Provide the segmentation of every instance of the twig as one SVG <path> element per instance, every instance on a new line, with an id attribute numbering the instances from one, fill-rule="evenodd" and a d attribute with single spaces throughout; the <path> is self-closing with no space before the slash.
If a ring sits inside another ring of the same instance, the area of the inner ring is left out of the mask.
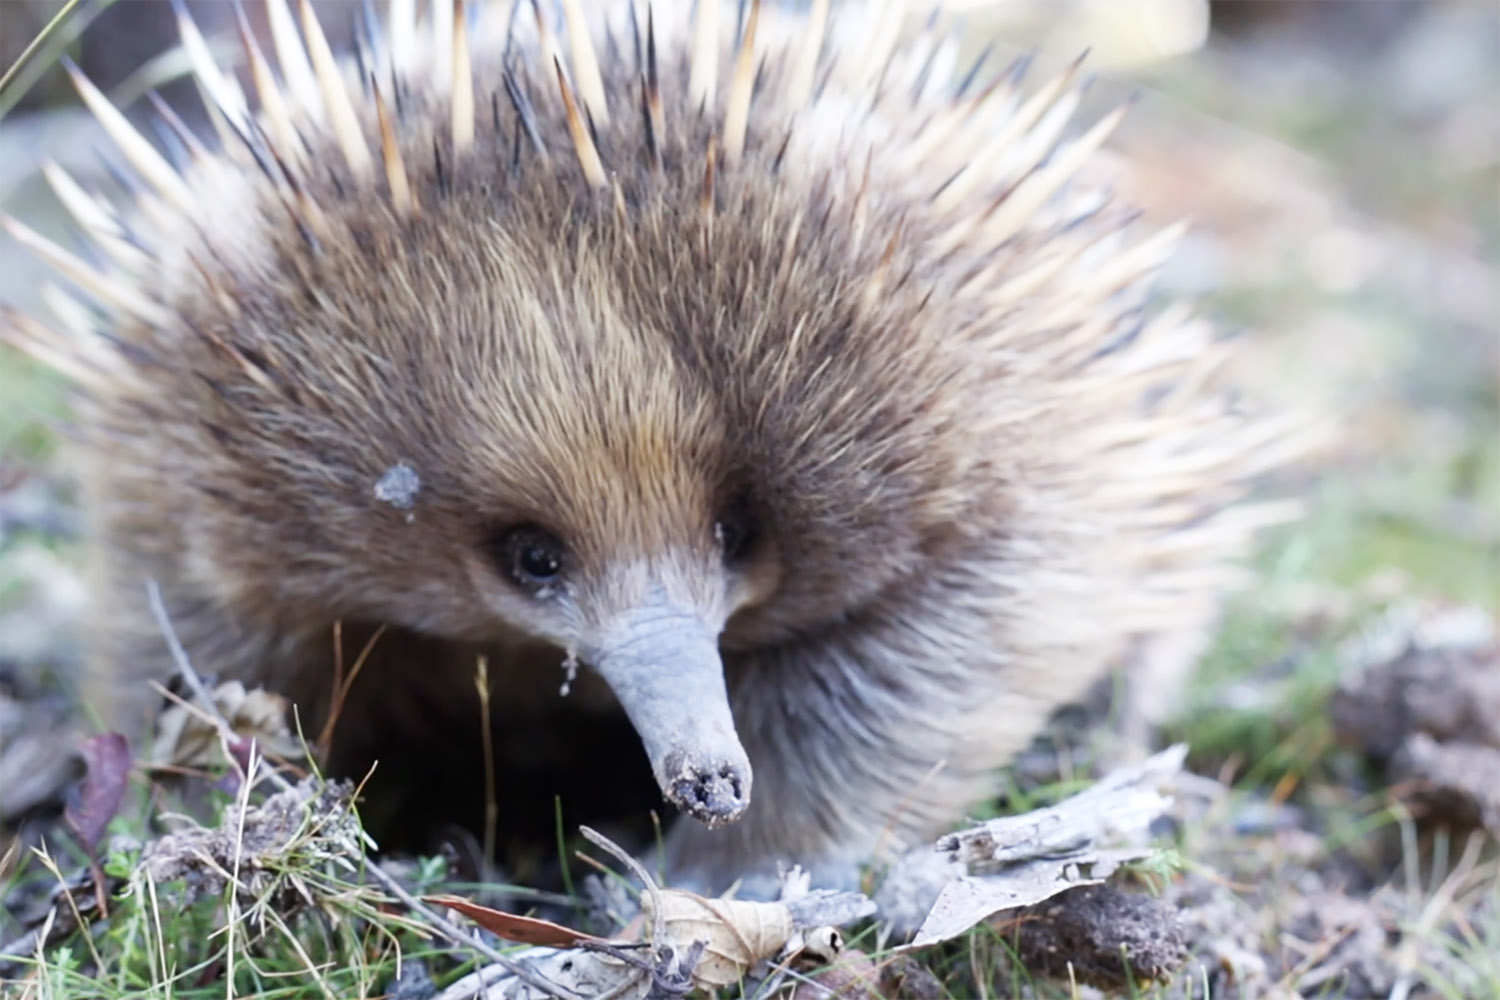
<path id="1" fill-rule="evenodd" d="M 428 907 L 414 896 L 375 862 L 369 861 L 366 868 L 383 887 L 414 912 L 421 914 L 437 930 L 455 944 L 470 947 L 493 963 L 499 965 L 512 975 L 537 989 L 548 991 L 551 995 L 572 997 L 584 1000 L 581 995 L 545 978 L 526 965 L 507 957 L 481 940 L 467 936 L 462 930 Z"/>
<path id="2" fill-rule="evenodd" d="M 612 945 L 584 944 L 584 950 L 601 951 L 648 973 L 653 981 L 653 996 L 681 996 L 690 991 L 694 984 L 693 972 L 701 958 L 706 942 L 695 941 L 679 959 L 670 947 L 662 948 L 666 932 L 664 912 L 659 889 L 644 866 L 627 852 L 607 838 L 588 826 L 580 826 L 581 835 L 616 859 L 641 881 L 652 905 L 652 934 L 649 940 L 653 961 L 647 962 L 637 959 Z"/>
<path id="3" fill-rule="evenodd" d="M 213 725 L 220 739 L 225 757 L 239 769 L 237 758 L 230 749 L 239 738 L 231 725 L 218 709 L 212 693 L 193 666 L 176 632 L 164 603 L 159 585 L 154 578 L 147 578 L 145 586 L 150 608 L 176 668 L 193 695 L 202 706 L 201 716 Z M 266 776 L 272 780 L 280 791 L 289 791 L 292 786 L 274 768 L 265 770 Z M 250 774 L 242 773 L 248 782 Z"/>
<path id="4" fill-rule="evenodd" d="M 178 671 L 196 696 L 210 708 L 214 705 L 212 694 L 193 667 L 171 621 L 164 604 L 159 585 L 155 579 L 147 578 L 145 585 L 149 604 L 153 615 L 167 645 L 169 652 Z M 224 733 L 233 734 L 226 720 L 219 719 Z"/>
<path id="5" fill-rule="evenodd" d="M 477 656 L 475 684 L 479 703 L 482 745 L 481 749 L 484 766 L 485 793 L 483 855 L 487 859 L 494 858 L 497 835 L 498 807 L 490 698 L 490 682 L 487 656 Z"/>
<path id="6" fill-rule="evenodd" d="M 664 939 L 665 927 L 658 888 L 648 872 L 642 864 L 607 838 L 590 827 L 581 825 L 579 831 L 582 836 L 613 857 L 628 869 L 641 881 L 652 902 L 653 918 L 652 941 L 660 941 Z"/>
<path id="7" fill-rule="evenodd" d="M 329 755 L 335 729 L 352 686 L 371 656 L 376 645 L 387 630 L 387 625 L 381 624 L 363 646 L 347 677 L 336 683 L 328 717 L 318 738 L 316 745 L 318 754 L 326 761 Z M 340 648 L 342 644 L 341 629 L 338 633 Z M 341 651 L 337 662 L 341 663 Z"/>

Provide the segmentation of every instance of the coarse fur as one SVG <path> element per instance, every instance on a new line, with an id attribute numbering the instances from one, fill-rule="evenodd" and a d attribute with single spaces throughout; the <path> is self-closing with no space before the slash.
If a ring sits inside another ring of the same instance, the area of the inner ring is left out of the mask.
<path id="1" fill-rule="evenodd" d="M 906 33 L 889 9 L 836 15 L 755 5 L 745 25 L 707 1 L 592 11 L 587 27 L 504 5 L 446 8 L 367 41 L 357 68 L 327 69 L 309 11 L 299 10 L 307 50 L 274 0 L 279 78 L 252 45 L 259 111 L 200 53 L 197 72 L 224 143 L 184 138 L 180 164 L 154 161 L 113 127 L 143 181 L 123 211 L 58 179 L 110 265 L 62 272 L 100 307 L 97 319 L 60 302 L 72 331 L 7 313 L 9 337 L 77 376 L 93 538 L 92 697 L 111 724 L 140 735 L 172 665 L 145 599 L 144 581 L 158 581 L 176 630 L 198 670 L 287 692 L 311 734 L 330 708 L 337 636 L 344 669 L 368 639 L 374 649 L 337 721 L 333 769 L 358 773 L 379 757 L 373 806 L 389 814 L 434 814 L 476 785 L 448 764 L 476 747 L 475 658 L 488 659 L 504 808 L 551 818 L 551 792 L 506 798 L 537 761 L 565 761 L 575 775 L 617 767 L 595 744 L 621 722 L 608 688 L 586 674 L 564 700 L 561 668 L 599 616 L 663 587 L 717 630 L 735 726 L 756 778 L 746 815 L 719 830 L 679 821 L 668 846 L 675 874 L 711 888 L 794 861 L 837 883 L 878 852 L 935 835 L 985 795 L 994 770 L 1140 641 L 1201 635 L 1263 510 L 1233 505 L 1249 480 L 1286 457 L 1286 427 L 1242 418 L 1206 386 L 1229 348 L 1183 310 L 1150 302 L 1151 282 L 1175 235 L 1136 231 L 1133 212 L 1086 176 L 1116 115 L 1074 138 L 1063 135 L 1079 95 L 1074 70 L 1029 92 L 1015 73 L 957 72 L 952 38 Z M 496 537 L 514 524 L 540 525 L 567 545 L 563 593 L 519 591 L 496 564 Z M 659 801 L 635 748 L 623 778 L 606 780 L 615 812 L 643 813 Z M 726 515 L 750 533 L 743 555 L 721 551 Z M 399 467 L 404 489 L 377 488 Z"/>

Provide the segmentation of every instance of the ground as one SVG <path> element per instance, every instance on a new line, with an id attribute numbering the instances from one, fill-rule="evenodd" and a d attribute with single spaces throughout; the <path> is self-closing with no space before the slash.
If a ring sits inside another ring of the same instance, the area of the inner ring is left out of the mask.
<path id="1" fill-rule="evenodd" d="M 1332 414 L 1341 434 L 1318 462 L 1269 488 L 1307 501 L 1307 519 L 1266 536 L 1254 585 L 1229 608 L 1216 642 L 1185 691 L 1147 711 L 1168 718 L 1155 741 L 1186 741 L 1196 792 L 1163 836 L 1164 854 L 1094 893 L 1007 915 L 958 943 L 888 963 L 880 995 L 918 997 L 1128 995 L 1173 997 L 1378 996 L 1500 997 L 1500 654 L 1494 628 L 1500 602 L 1500 14 L 1483 3 L 1216 3 L 1214 33 L 1197 52 L 1151 59 L 1105 40 L 1096 54 L 1102 76 L 1090 99 L 1102 104 L 1142 91 L 1118 145 L 1133 165 L 1128 185 L 1153 219 L 1195 218 L 1195 229 L 1165 279 L 1251 343 L 1239 376 L 1251 396 Z M 315 967 L 335 994 L 398 991 L 394 955 L 405 949 L 399 996 L 424 997 L 427 973 L 443 984 L 465 971 L 464 957 L 382 917 L 375 890 L 319 867 L 331 843 L 359 851 L 348 828 L 283 833 L 306 851 L 280 860 L 229 914 L 247 921 L 241 942 L 207 933 L 223 922 L 222 887 L 195 884 L 196 905 L 102 895 L 113 916 L 97 921 L 98 891 L 128 884 L 146 832 L 118 818 L 106 830 L 108 781 L 77 787 L 76 624 L 83 598 L 70 479 L 55 444 L 67 422 L 58 382 L 13 353 L 0 354 L 0 990 L 23 996 L 164 996 L 165 939 L 178 942 L 176 995 L 222 995 L 223 956 L 251 955 L 227 971 L 245 991 Z M 1093 708 L 1067 713 L 1008 776 L 996 810 L 1026 809 L 1100 775 L 1118 743 L 1114 692 L 1101 692 Z M 34 164 L 42 152 L 70 161 L 89 156 L 90 140 L 64 101 L 0 123 L 0 206 L 34 221 L 42 210 Z M 1059 21 L 1002 20 L 975 3 L 974 28 L 1012 40 L 1040 36 L 1039 62 L 1060 61 L 1091 40 L 1081 0 Z M 32 304 L 37 271 L 0 245 L 0 300 Z M 403 879 L 430 889 L 466 866 L 442 857 L 399 866 Z M 94 871 L 56 813 L 72 787 L 72 819 L 102 859 Z M 111 773 L 111 746 L 88 744 L 93 775 Z M 95 936 L 63 934 L 57 913 L 93 922 Z M 95 964 L 108 972 L 94 994 L 82 986 Z M 62 873 L 26 848 L 46 841 Z M 126 804 L 154 801 L 133 784 Z"/>

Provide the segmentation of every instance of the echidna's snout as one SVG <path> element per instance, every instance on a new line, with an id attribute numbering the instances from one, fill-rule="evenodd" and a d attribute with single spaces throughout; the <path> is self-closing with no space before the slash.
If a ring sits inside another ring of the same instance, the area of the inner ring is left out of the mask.
<path id="1" fill-rule="evenodd" d="M 696 761 L 686 751 L 673 751 L 665 760 L 666 777 L 658 776 L 667 799 L 711 828 L 736 820 L 748 806 L 751 771 L 742 751 L 738 761 L 717 761 L 711 758 Z"/>
<path id="2" fill-rule="evenodd" d="M 617 617 L 600 635 L 586 657 L 609 684 L 640 736 L 664 798 L 712 829 L 738 819 L 749 805 L 752 775 L 748 758 L 735 731 L 715 633 L 692 608 L 678 606 L 661 596 L 652 602 Z"/>

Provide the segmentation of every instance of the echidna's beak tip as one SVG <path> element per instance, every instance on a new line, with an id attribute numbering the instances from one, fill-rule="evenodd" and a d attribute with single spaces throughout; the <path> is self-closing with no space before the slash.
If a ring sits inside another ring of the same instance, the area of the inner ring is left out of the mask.
<path id="1" fill-rule="evenodd" d="M 750 800 L 751 770 L 742 752 L 737 759 L 697 762 L 688 753 L 676 752 L 668 755 L 664 765 L 666 772 L 663 791 L 668 800 L 688 814 L 712 829 L 736 821 L 747 809 Z"/>
<path id="2" fill-rule="evenodd" d="M 640 736 L 663 796 L 671 803 L 711 828 L 736 821 L 749 806 L 752 780 L 750 762 L 735 730 L 715 633 L 693 610 L 660 601 L 628 611 L 609 625 L 586 656 L 608 683 Z"/>

